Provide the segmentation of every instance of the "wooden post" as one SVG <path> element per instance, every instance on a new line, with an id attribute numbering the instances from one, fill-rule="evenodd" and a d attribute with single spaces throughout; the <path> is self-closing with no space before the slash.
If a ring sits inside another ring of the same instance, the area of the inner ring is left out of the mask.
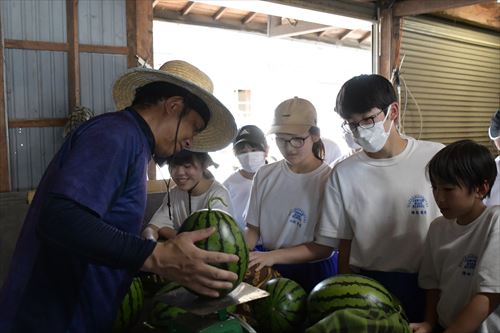
<path id="1" fill-rule="evenodd" d="M 128 50 L 128 68 L 139 66 L 137 59 L 138 56 L 145 60 L 149 66 L 153 67 L 153 2 L 141 0 L 127 0 L 126 5 L 127 44 Z"/>
<path id="2" fill-rule="evenodd" d="M 67 26 L 67 35 L 68 57 L 68 89 L 69 105 L 68 114 L 73 111 L 76 105 L 80 105 L 81 101 L 80 82 L 80 63 L 78 27 L 78 0 L 66 0 Z"/>
<path id="3" fill-rule="evenodd" d="M 128 53 L 127 54 L 127 63 L 129 68 L 139 66 L 137 57 L 139 57 L 146 61 L 149 66 L 154 67 L 153 56 L 153 11 L 154 1 L 138 0 L 126 0 L 126 18 L 127 40 Z M 151 181 L 156 179 L 156 166 L 153 160 L 148 165 L 148 177 Z"/>
<path id="4" fill-rule="evenodd" d="M 381 9 L 381 25 L 380 48 L 379 73 L 388 79 L 390 79 L 391 71 L 391 62 L 392 24 L 392 11 L 391 7 L 386 9 Z"/>
<path id="5" fill-rule="evenodd" d="M 9 161 L 8 136 L 8 116 L 6 111 L 5 90 L 4 60 L 4 43 L 3 34 L 1 21 L 0 24 L 0 192 L 9 192 L 11 189 Z"/>

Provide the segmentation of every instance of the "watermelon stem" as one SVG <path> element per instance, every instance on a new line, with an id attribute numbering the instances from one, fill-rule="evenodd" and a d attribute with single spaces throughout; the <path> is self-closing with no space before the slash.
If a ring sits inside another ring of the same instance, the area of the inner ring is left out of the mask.
<path id="1" fill-rule="evenodd" d="M 210 211 L 212 208 L 212 202 L 216 201 L 220 201 L 226 208 L 227 206 L 227 205 L 221 197 L 215 196 L 213 196 L 209 199 L 208 204 L 208 210 Z"/>

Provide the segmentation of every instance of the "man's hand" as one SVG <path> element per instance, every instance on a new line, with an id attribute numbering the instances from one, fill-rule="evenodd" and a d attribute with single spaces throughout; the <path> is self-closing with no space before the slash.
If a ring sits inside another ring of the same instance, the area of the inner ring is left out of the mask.
<path id="1" fill-rule="evenodd" d="M 236 262 L 239 260 L 238 256 L 229 254 L 202 250 L 193 244 L 210 236 L 215 231 L 214 227 L 190 232 L 185 232 L 178 235 L 174 238 L 162 243 L 158 243 L 150 256 L 146 260 L 142 268 L 142 270 L 156 273 L 170 280 L 175 281 L 184 286 L 200 294 L 212 297 L 220 296 L 216 289 L 230 289 L 234 286 L 232 282 L 237 280 L 238 276 L 234 273 L 226 270 L 219 269 L 209 264 Z"/>
<path id="2" fill-rule="evenodd" d="M 271 267 L 275 264 L 274 260 L 273 251 L 265 252 L 254 251 L 250 253 L 249 258 L 249 263 L 248 268 L 250 268 L 257 265 L 256 270 L 257 271 L 267 266 Z"/>

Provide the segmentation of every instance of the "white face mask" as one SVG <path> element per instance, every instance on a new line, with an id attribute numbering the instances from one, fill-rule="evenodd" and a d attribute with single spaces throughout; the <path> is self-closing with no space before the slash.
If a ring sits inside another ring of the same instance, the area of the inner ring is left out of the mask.
<path id="1" fill-rule="evenodd" d="M 256 151 L 254 152 L 243 153 L 238 155 L 237 156 L 237 157 L 242 167 L 242 169 L 250 173 L 256 173 L 259 168 L 265 164 L 265 153 L 261 151 Z"/>
<path id="2" fill-rule="evenodd" d="M 359 127 L 354 131 L 353 136 L 356 143 L 362 147 L 364 151 L 371 153 L 379 152 L 384 146 L 389 136 L 393 124 L 392 120 L 389 130 L 385 133 L 384 124 L 390 112 L 390 105 L 383 121 L 376 122 L 372 128 L 367 129 Z"/>

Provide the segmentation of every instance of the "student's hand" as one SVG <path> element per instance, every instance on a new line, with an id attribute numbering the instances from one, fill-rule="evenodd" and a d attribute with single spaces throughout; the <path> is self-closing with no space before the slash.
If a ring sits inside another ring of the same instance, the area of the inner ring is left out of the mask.
<path id="1" fill-rule="evenodd" d="M 250 268 L 254 266 L 257 266 L 255 270 L 258 271 L 264 267 L 267 266 L 271 267 L 275 264 L 274 259 L 274 255 L 273 257 L 272 251 L 267 252 L 263 252 L 255 251 L 254 252 L 250 252 L 249 259 L 249 263 L 248 268 Z"/>
<path id="2" fill-rule="evenodd" d="M 217 268 L 208 264 L 231 262 L 236 262 L 239 260 L 238 256 L 229 254 L 202 250 L 193 244 L 210 236 L 215 231 L 214 227 L 190 232 L 185 232 L 178 235 L 174 238 L 165 242 L 157 244 L 152 254 L 148 257 L 143 266 L 142 270 L 153 272 L 170 280 L 175 281 L 184 286 L 200 294 L 212 297 L 220 296 L 216 289 L 229 289 L 233 287 L 232 281 L 236 281 L 238 277 L 235 273 Z"/>
<path id="3" fill-rule="evenodd" d="M 419 323 L 411 323 L 409 326 L 413 333 L 431 333 L 432 331 L 432 326 L 427 322 L 423 322 Z"/>

